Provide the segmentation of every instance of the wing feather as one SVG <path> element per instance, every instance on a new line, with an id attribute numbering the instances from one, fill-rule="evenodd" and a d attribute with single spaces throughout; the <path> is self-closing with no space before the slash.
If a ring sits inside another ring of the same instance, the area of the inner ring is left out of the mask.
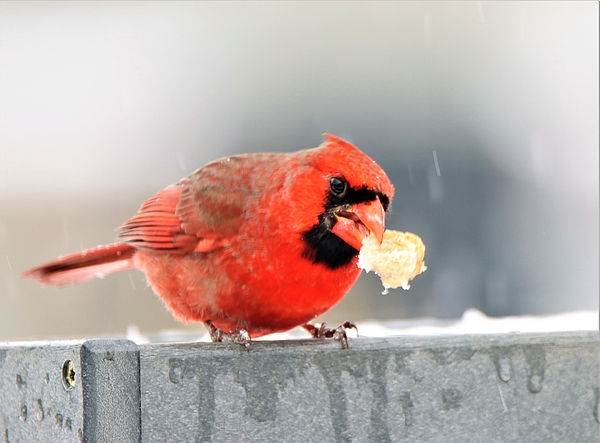
<path id="1" fill-rule="evenodd" d="M 193 251 L 199 240 L 195 235 L 186 234 L 182 227 L 182 222 L 175 213 L 181 191 L 186 185 L 185 180 L 160 191 L 154 196 L 144 202 L 136 215 L 127 221 L 118 228 L 120 239 L 136 248 L 178 253 Z"/>
<path id="2" fill-rule="evenodd" d="M 256 171 L 256 167 L 273 158 L 273 154 L 253 154 L 231 157 L 217 160 L 199 169 L 190 176 L 173 185 L 162 190 L 142 204 L 137 214 L 118 228 L 120 239 L 136 248 L 154 250 L 172 253 L 207 252 L 224 246 L 237 234 L 246 217 L 247 200 L 252 193 L 252 178 Z"/>

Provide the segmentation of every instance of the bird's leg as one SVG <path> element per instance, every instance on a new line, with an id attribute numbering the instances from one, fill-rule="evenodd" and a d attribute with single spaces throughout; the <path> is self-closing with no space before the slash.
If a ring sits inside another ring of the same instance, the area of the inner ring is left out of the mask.
<path id="1" fill-rule="evenodd" d="M 223 334 L 223 332 L 221 328 L 216 328 L 212 321 L 208 320 L 204 322 L 204 324 L 207 329 L 212 342 L 222 342 Z"/>
<path id="2" fill-rule="evenodd" d="M 243 345 L 246 351 L 249 352 L 250 346 L 251 338 L 248 332 L 244 329 L 236 329 L 235 331 L 226 333 L 220 328 L 215 327 L 215 326 L 211 320 L 206 320 L 204 324 L 208 331 L 210 337 L 213 342 L 222 342 L 224 337 L 231 341 L 235 343 Z"/>
<path id="3" fill-rule="evenodd" d="M 325 323 L 321 323 L 319 327 L 318 327 L 311 323 L 307 323 L 301 326 L 304 329 L 308 332 L 315 338 L 333 338 L 340 341 L 343 349 L 349 349 L 349 344 L 346 329 L 354 329 L 358 335 L 358 328 L 352 321 L 347 321 L 336 328 L 328 328 Z"/>

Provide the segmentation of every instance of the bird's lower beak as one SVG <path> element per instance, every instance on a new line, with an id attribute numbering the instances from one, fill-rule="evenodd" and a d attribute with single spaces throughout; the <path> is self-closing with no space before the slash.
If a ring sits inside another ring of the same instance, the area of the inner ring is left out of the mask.
<path id="1" fill-rule="evenodd" d="M 364 203 L 356 204 L 335 211 L 335 215 L 337 220 L 331 231 L 355 249 L 360 250 L 362 246 L 363 239 L 371 234 L 375 236 L 380 244 L 383 239 L 383 233 L 385 229 L 385 213 L 382 205 L 378 198 L 375 200 Z"/>

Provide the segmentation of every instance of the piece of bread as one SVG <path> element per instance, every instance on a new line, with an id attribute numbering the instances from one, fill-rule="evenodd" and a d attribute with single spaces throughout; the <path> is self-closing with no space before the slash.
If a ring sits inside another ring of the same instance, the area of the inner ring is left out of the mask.
<path id="1" fill-rule="evenodd" d="M 423 261 L 425 252 L 425 246 L 420 237 L 409 232 L 400 232 L 386 229 L 381 246 L 373 235 L 366 237 L 363 241 L 357 265 L 368 272 L 372 270 L 380 276 L 386 294 L 388 288 L 394 288 L 401 287 L 406 290 L 410 288 L 409 281 L 419 274 L 425 271 L 426 267 Z"/>

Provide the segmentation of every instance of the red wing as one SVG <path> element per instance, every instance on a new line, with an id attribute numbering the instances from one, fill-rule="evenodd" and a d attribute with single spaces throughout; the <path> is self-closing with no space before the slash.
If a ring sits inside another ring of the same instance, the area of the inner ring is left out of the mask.
<path id="1" fill-rule="evenodd" d="M 229 159 L 215 161 L 198 170 L 189 177 L 160 191 L 156 195 L 144 202 L 137 214 L 118 228 L 120 238 L 135 248 L 148 249 L 173 253 L 200 252 L 207 252 L 222 246 L 235 236 L 243 222 L 247 198 L 250 193 L 248 186 L 248 176 L 253 168 L 245 166 L 248 161 L 237 156 Z"/>
<path id="2" fill-rule="evenodd" d="M 247 217 L 250 216 L 247 206 L 248 199 L 253 193 L 253 181 L 257 174 L 264 181 L 264 175 L 262 169 L 271 164 L 274 154 L 252 154 L 250 155 L 241 155 L 220 159 L 210 163 L 198 170 L 187 179 L 187 185 L 181 191 L 175 214 L 182 222 L 181 227 L 186 234 L 194 235 L 206 242 L 213 242 L 216 246 L 220 245 L 236 235 Z"/>
<path id="3" fill-rule="evenodd" d="M 136 215 L 119 227 L 119 237 L 132 246 L 143 249 L 152 249 L 167 252 L 189 252 L 194 250 L 199 240 L 195 235 L 186 234 L 182 227 L 182 222 L 175 213 L 180 194 L 186 183 L 181 182 L 175 185 L 170 186 L 160 191 L 154 196 L 144 202 Z"/>
<path id="4" fill-rule="evenodd" d="M 206 185 L 200 188 L 198 184 L 194 183 L 181 192 L 179 204 L 176 211 L 178 218 L 182 220 L 182 228 L 187 233 L 199 235 L 206 238 L 232 237 L 237 233 L 243 221 L 245 203 L 248 195 L 243 192 L 224 192 L 220 185 Z"/>

